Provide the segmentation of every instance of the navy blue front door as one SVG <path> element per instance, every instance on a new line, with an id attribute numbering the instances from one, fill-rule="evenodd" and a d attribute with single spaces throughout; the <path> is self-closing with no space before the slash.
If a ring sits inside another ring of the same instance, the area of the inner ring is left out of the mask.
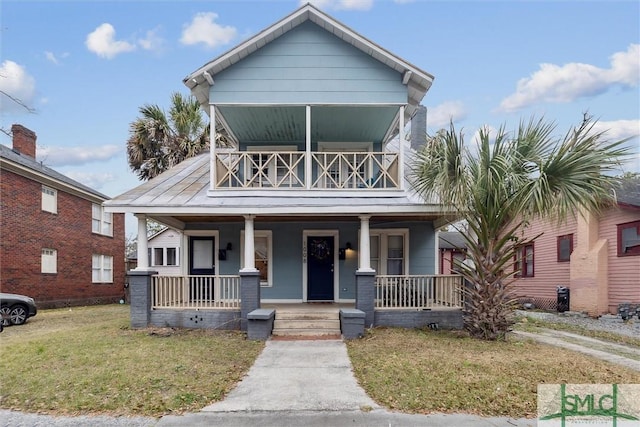
<path id="1" fill-rule="evenodd" d="M 307 241 L 307 257 L 308 261 L 307 278 L 307 301 L 334 301 L 334 236 L 308 236 Z"/>

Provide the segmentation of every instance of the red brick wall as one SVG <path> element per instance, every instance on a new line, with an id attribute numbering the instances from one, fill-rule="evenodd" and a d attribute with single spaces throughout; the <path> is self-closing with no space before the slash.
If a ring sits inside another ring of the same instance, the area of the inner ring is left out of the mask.
<path id="1" fill-rule="evenodd" d="M 113 214 L 113 238 L 92 233 L 92 202 L 57 189 L 57 214 L 41 211 L 41 190 L 42 184 L 4 169 L 0 174 L 0 289 L 4 292 L 24 294 L 33 297 L 40 307 L 104 303 L 118 301 L 124 294 L 125 273 L 124 262 L 125 231 L 123 214 Z M 113 284 L 92 284 L 92 254 L 113 255 Z M 41 274 L 41 252 L 43 248 L 55 249 L 57 253 L 57 274 Z"/>

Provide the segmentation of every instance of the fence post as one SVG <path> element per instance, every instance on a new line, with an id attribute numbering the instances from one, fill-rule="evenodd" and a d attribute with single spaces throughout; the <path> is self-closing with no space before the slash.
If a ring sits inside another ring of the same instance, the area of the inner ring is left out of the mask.
<path id="1" fill-rule="evenodd" d="M 131 270 L 127 273 L 130 293 L 130 322 L 132 328 L 145 328 L 149 326 L 150 320 L 150 315 L 152 307 L 152 277 L 158 273 L 157 271 Z"/>
<path id="2" fill-rule="evenodd" d="M 365 327 L 372 327 L 374 323 L 374 312 L 375 290 L 375 278 L 376 274 L 375 271 L 356 271 L 356 308 L 364 312 L 365 314 Z"/>

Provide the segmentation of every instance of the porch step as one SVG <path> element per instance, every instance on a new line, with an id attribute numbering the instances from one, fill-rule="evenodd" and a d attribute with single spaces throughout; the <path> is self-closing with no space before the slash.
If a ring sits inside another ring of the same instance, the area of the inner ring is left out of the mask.
<path id="1" fill-rule="evenodd" d="M 277 309 L 272 334 L 275 336 L 314 336 L 341 335 L 340 327 L 339 312 L 322 310 L 324 311 L 302 310 L 298 311 L 292 310 L 283 310 Z"/>

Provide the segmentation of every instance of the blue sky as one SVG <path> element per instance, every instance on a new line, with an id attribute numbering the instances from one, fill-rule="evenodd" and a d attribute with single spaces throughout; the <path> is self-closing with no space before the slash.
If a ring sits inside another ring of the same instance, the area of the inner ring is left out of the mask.
<path id="1" fill-rule="evenodd" d="M 0 95 L 0 124 L 5 131 L 18 122 L 38 134 L 38 159 L 51 167 L 112 197 L 140 184 L 135 175 L 128 170 L 125 147 L 130 123 L 138 116 L 138 108 L 147 102 L 168 107 L 171 92 L 189 93 L 181 80 L 189 73 L 292 12 L 302 4 L 297 1 L 42 1 L 4 0 L 0 6 L 0 90 L 24 101 L 36 111 L 30 114 Z M 580 121 L 584 112 L 592 114 L 613 140 L 640 134 L 640 1 L 528 1 L 324 0 L 312 2 L 328 14 L 370 40 L 435 76 L 435 81 L 422 103 L 428 108 L 428 132 L 433 133 L 451 119 L 470 136 L 481 126 L 516 128 L 519 122 L 534 115 L 556 121 L 558 136 Z M 625 170 L 640 172 L 640 158 L 638 153 Z M 640 139 L 636 137 L 628 143 L 640 153 Z M 11 145 L 10 137 L 0 133 L 0 143 Z"/>

